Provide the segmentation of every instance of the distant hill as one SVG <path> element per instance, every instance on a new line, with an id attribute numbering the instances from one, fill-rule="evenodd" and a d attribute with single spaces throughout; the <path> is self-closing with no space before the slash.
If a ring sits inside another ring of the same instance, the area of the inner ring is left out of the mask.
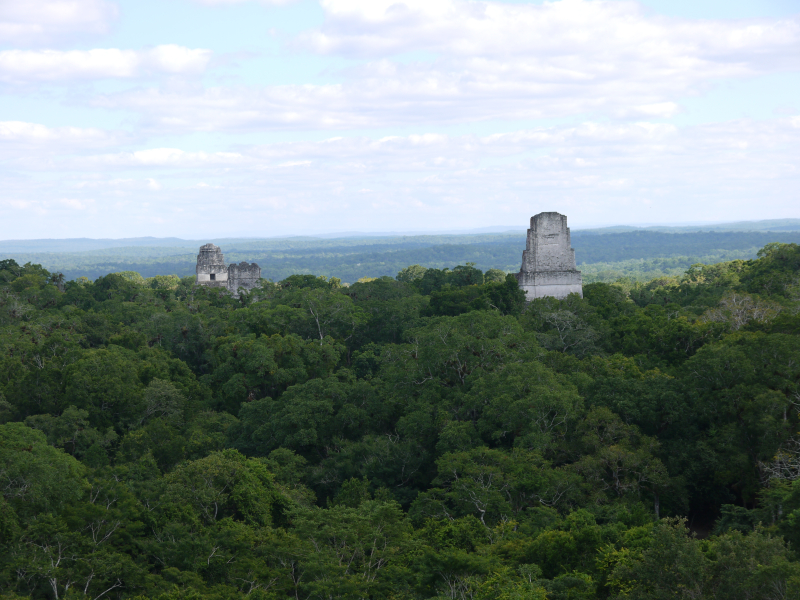
<path id="1" fill-rule="evenodd" d="M 221 246 L 228 262 L 257 262 L 261 267 L 263 276 L 277 281 L 296 273 L 335 276 L 352 283 L 362 277 L 392 276 L 411 263 L 442 269 L 473 261 L 479 269 L 498 268 L 508 272 L 518 271 L 525 244 L 525 232 L 511 234 L 501 233 L 344 238 L 218 239 L 212 241 Z M 578 265 L 584 274 L 584 281 L 613 281 L 621 277 L 640 279 L 679 274 L 694 263 L 713 263 L 735 259 L 754 259 L 759 248 L 771 242 L 800 243 L 800 232 L 734 231 L 675 233 L 645 229 L 598 234 L 592 231 L 576 231 L 571 235 Z M 49 270 L 62 272 L 68 280 L 84 276 L 93 280 L 110 272 L 135 271 L 146 277 L 171 274 L 186 276 L 194 274 L 198 247 L 210 240 L 135 238 L 126 240 L 41 240 L 25 242 L 0 242 L 0 259 L 13 258 L 21 264 L 28 262 L 41 264 Z M 91 247 L 108 243 L 127 243 L 127 246 Z M 46 247 L 47 251 L 24 251 L 26 247 Z M 80 251 L 62 250 L 77 247 Z"/>
<path id="2" fill-rule="evenodd" d="M 623 226 L 615 226 L 602 228 L 574 230 L 574 234 L 599 234 L 620 233 L 638 231 L 649 231 L 671 233 L 716 232 L 789 232 L 800 231 L 800 219 L 775 219 L 777 220 L 746 221 L 716 224 L 681 226 L 653 226 L 645 227 Z"/>
<path id="3" fill-rule="evenodd" d="M 264 238 L 249 237 L 245 238 L 183 239 L 174 237 L 164 238 L 147 237 L 112 239 L 108 238 L 82 238 L 15 240 L 0 240 L 0 256 L 15 254 L 74 253 L 117 249 L 122 255 L 128 248 L 151 248 L 156 250 L 156 254 L 164 254 L 168 248 L 178 251 L 194 252 L 203 244 L 211 242 L 227 249 L 248 251 L 257 250 L 266 251 L 290 249 L 359 246 L 379 246 L 406 243 L 421 246 L 440 244 L 467 244 L 482 243 L 499 238 L 511 238 L 525 235 L 526 226 L 492 226 L 472 230 L 429 233 L 414 232 L 408 233 L 376 233 L 344 232 L 311 236 L 295 236 Z M 573 238 L 589 235 L 643 232 L 676 233 L 717 232 L 800 232 L 800 219 L 770 220 L 687 226 L 653 226 L 649 227 L 617 226 L 587 229 L 572 229 Z"/>

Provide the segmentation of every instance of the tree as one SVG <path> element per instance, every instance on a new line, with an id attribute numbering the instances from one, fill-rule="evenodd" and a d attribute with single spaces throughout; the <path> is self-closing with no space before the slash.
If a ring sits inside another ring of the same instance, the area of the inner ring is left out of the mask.
<path id="1" fill-rule="evenodd" d="M 80 498 L 86 489 L 85 467 L 74 458 L 64 452 L 49 445 L 43 432 L 28 427 L 21 423 L 9 423 L 0 426 L 0 493 L 21 517 L 30 518 L 39 513 L 59 510 L 63 506 Z"/>
<path id="2" fill-rule="evenodd" d="M 88 411 L 78 409 L 74 406 L 70 406 L 59 416 L 54 417 L 48 414 L 28 416 L 25 420 L 25 424 L 45 433 L 50 444 L 63 449 L 70 454 L 80 458 L 95 444 L 101 447 L 106 447 L 117 439 L 117 435 L 112 426 L 102 432 L 90 426 L 88 418 Z"/>
<path id="3" fill-rule="evenodd" d="M 592 488 L 595 499 L 600 502 L 608 499 L 629 496 L 640 498 L 643 493 L 649 492 L 653 497 L 655 517 L 659 517 L 661 491 L 670 487 L 670 476 L 663 464 L 654 454 L 658 448 L 657 440 L 640 434 L 636 427 L 624 424 L 617 415 L 605 408 L 598 408 L 591 411 L 580 425 L 579 434 L 581 438 L 583 455 L 572 467 L 585 478 Z"/>
<path id="4" fill-rule="evenodd" d="M 356 508 L 340 505 L 334 506 L 327 510 L 316 508 L 295 510 L 292 514 L 295 535 L 309 543 L 309 551 L 304 558 L 304 565 L 307 575 L 304 587 L 312 595 L 339 595 L 345 597 L 388 596 L 395 585 L 404 578 L 405 565 L 403 555 L 410 544 L 410 527 L 398 505 L 393 502 L 366 500 Z"/>
<path id="5" fill-rule="evenodd" d="M 617 597 L 637 600 L 653 600 L 681 598 L 703 598 L 704 578 L 707 567 L 707 560 L 701 551 L 698 540 L 690 534 L 683 519 L 662 520 L 654 527 L 652 543 L 643 553 L 640 559 L 630 563 L 620 563 L 613 574 L 617 589 L 624 592 Z"/>
<path id="6" fill-rule="evenodd" d="M 231 335 L 217 338 L 211 355 L 212 372 L 204 377 L 204 382 L 213 388 L 218 407 L 237 414 L 242 403 L 279 395 L 290 386 L 315 377 L 325 377 L 332 372 L 344 350 L 341 345 L 328 338 L 320 341 L 304 340 L 295 334 L 268 336 L 251 334 L 246 336 Z"/>
<path id="7" fill-rule="evenodd" d="M 495 372 L 474 376 L 463 406 L 464 414 L 459 417 L 473 419 L 487 442 L 539 450 L 545 453 L 552 451 L 573 427 L 583 412 L 583 403 L 575 388 L 562 376 L 557 374 L 539 362 L 511 363 Z"/>
<path id="8" fill-rule="evenodd" d="M 526 329 L 535 331 L 537 339 L 545 349 L 574 354 L 580 357 L 596 351 L 596 344 L 600 338 L 600 332 L 590 324 L 596 320 L 591 306 L 576 295 L 571 295 L 567 300 L 559 300 L 552 298 L 541 298 L 533 300 L 527 308 L 522 320 Z"/>
<path id="9" fill-rule="evenodd" d="M 777 303 L 760 299 L 756 296 L 734 292 L 728 292 L 721 299 L 717 308 L 708 310 L 703 316 L 703 320 L 710 322 L 718 322 L 727 324 L 732 331 L 737 331 L 751 322 L 764 323 L 771 321 L 780 313 L 782 307 Z"/>
<path id="10" fill-rule="evenodd" d="M 770 598 L 798 598 L 798 588 L 794 587 L 800 580 L 800 570 L 797 564 L 789 562 L 785 543 L 760 532 L 755 532 L 746 536 L 738 531 L 713 539 L 705 547 L 686 529 L 685 520 L 673 519 L 660 521 L 654 528 L 652 543 L 642 553 L 640 558 L 622 563 L 615 568 L 614 579 L 622 593 L 617 597 L 647 600 L 682 598 L 740 598 L 745 599 Z"/>
<path id="11" fill-rule="evenodd" d="M 503 270 L 493 268 L 486 271 L 484 275 L 484 281 L 487 283 L 502 283 L 506 281 L 506 274 Z"/>
<path id="12" fill-rule="evenodd" d="M 388 418 L 390 409 L 372 386 L 365 382 L 344 383 L 331 376 L 326 379 L 314 379 L 303 384 L 291 387 L 277 400 L 266 399 L 244 405 L 240 413 L 241 425 L 236 431 L 240 437 L 234 442 L 237 446 L 256 454 L 265 455 L 279 446 L 309 455 L 325 453 L 323 449 L 331 447 L 336 439 L 359 439 L 363 435 L 383 430 Z"/>
<path id="13" fill-rule="evenodd" d="M 525 334 L 516 319 L 492 312 L 476 311 L 454 317 L 439 317 L 421 321 L 420 326 L 406 331 L 407 344 L 387 348 L 383 356 L 385 368 L 384 377 L 401 385 L 421 386 L 429 382 L 446 387 L 463 386 L 470 375 L 478 370 L 491 371 L 509 362 L 523 360 L 537 356 L 539 349 L 534 336 Z"/>
<path id="14" fill-rule="evenodd" d="M 397 281 L 408 283 L 415 281 L 422 278 L 427 270 L 426 268 L 416 264 L 417 265 L 412 265 L 401 270 L 396 277 Z"/>
<path id="15" fill-rule="evenodd" d="M 462 452 L 446 453 L 436 461 L 437 475 L 432 483 L 434 487 L 423 493 L 415 501 L 409 512 L 417 518 L 439 518 L 449 519 L 471 515 L 480 520 L 484 527 L 491 528 L 516 518 L 526 509 L 544 506 L 555 506 L 569 498 L 571 490 L 577 488 L 575 475 L 554 468 L 537 453 L 521 450 L 510 453 L 484 447 L 479 447 Z"/>
<path id="16" fill-rule="evenodd" d="M 280 497 L 273 483 L 273 477 L 262 463 L 253 459 L 248 459 L 233 449 L 212 453 L 201 459 L 183 464 L 166 477 L 167 497 L 172 505 L 181 512 L 180 507 L 190 508 L 190 519 L 211 524 L 229 518 L 266 526 L 272 522 L 273 514 L 281 505 Z"/>
<path id="17" fill-rule="evenodd" d="M 67 367 L 65 374 L 65 393 L 66 401 L 88 412 L 89 421 L 95 428 L 102 429 L 113 426 L 120 430 L 137 421 L 144 408 L 144 386 L 138 376 L 141 362 L 134 352 L 115 346 L 110 346 L 106 349 L 89 350 L 80 360 Z"/>

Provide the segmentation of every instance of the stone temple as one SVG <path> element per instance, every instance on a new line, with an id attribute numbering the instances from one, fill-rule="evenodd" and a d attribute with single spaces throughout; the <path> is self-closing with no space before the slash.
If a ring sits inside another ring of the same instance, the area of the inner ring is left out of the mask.
<path id="1" fill-rule="evenodd" d="M 571 247 L 570 230 L 567 226 L 567 217 L 556 212 L 543 212 L 532 217 L 527 234 L 526 248 L 523 253 L 521 271 L 516 275 L 519 287 L 525 291 L 527 300 L 549 296 L 562 299 L 575 292 L 583 298 L 581 273 L 576 269 L 575 252 Z"/>
<path id="2" fill-rule="evenodd" d="M 201 246 L 197 257 L 196 276 L 196 284 L 208 287 L 222 287 L 228 289 L 234 297 L 239 298 L 239 289 L 243 288 L 247 290 L 251 289 L 257 285 L 261 277 L 261 270 L 258 264 L 243 262 L 226 266 L 220 247 L 210 243 Z"/>

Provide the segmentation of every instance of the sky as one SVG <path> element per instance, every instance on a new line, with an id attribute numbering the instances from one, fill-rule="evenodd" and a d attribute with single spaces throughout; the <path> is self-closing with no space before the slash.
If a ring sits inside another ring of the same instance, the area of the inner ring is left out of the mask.
<path id="1" fill-rule="evenodd" d="M 566 213 L 573 228 L 623 224 L 672 224 L 800 217 L 800 0 L 557 0 L 553 1 L 371 0 L 0 0 L 0 239 L 166 236 L 187 237 L 273 236 L 349 232 L 443 231 L 499 226 L 525 227 L 531 215 L 544 211 Z"/>

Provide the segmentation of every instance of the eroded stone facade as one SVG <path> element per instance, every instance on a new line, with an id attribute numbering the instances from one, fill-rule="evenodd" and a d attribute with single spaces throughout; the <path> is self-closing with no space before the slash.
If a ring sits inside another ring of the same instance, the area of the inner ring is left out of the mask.
<path id="1" fill-rule="evenodd" d="M 520 288 L 524 290 L 528 300 L 544 297 L 564 298 L 571 293 L 577 293 L 582 297 L 582 275 L 576 268 L 575 254 L 571 246 L 570 231 L 567 225 L 567 217 L 556 212 L 543 212 L 532 217 L 527 234 L 526 248 L 523 254 L 520 272 L 516 275 Z"/>
<path id="2" fill-rule="evenodd" d="M 226 266 L 220 247 L 210 243 L 202 246 L 197 257 L 196 276 L 196 284 L 208 287 L 223 287 L 229 290 L 238 299 L 240 288 L 251 289 L 257 285 L 261 277 L 260 267 L 255 263 L 242 262 Z"/>
<path id="3" fill-rule="evenodd" d="M 232 291 L 237 290 L 240 288 L 251 289 L 256 286 L 261 278 L 261 268 L 255 263 L 248 263 L 243 261 L 237 264 L 231 264 L 228 268 L 228 288 Z"/>

